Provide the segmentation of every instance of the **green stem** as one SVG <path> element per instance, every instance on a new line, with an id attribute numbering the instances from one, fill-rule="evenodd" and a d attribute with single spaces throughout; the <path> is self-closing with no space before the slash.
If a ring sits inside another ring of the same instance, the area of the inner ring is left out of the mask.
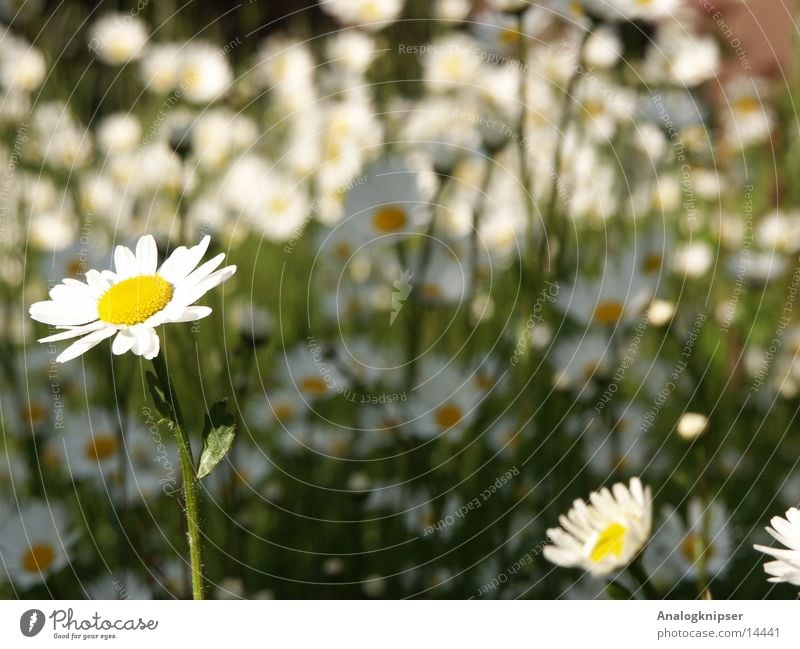
<path id="1" fill-rule="evenodd" d="M 630 563 L 628 568 L 631 574 L 640 585 L 647 599 L 652 600 L 658 600 L 662 598 L 650 580 L 644 568 L 642 561 L 642 556 L 641 554 Z"/>
<path id="2" fill-rule="evenodd" d="M 154 370 L 171 411 L 172 427 L 178 447 L 182 477 L 190 555 L 193 599 L 198 600 L 205 599 L 205 591 L 202 536 L 200 521 L 200 504 L 199 483 L 188 437 L 184 429 L 184 422 L 177 398 L 168 374 L 164 355 L 162 351 L 153 361 Z"/>

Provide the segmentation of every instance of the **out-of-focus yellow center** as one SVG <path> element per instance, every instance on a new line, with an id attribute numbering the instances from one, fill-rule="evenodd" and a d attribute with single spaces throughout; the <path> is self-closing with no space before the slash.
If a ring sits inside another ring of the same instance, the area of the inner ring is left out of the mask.
<path id="1" fill-rule="evenodd" d="M 757 97 L 751 96 L 745 96 L 738 99 L 734 102 L 734 108 L 740 112 L 747 113 L 755 113 L 759 111 L 761 107 L 761 105 Z"/>
<path id="2" fill-rule="evenodd" d="M 663 259 L 661 255 L 657 253 L 652 253 L 647 256 L 644 260 L 642 267 L 645 273 L 651 274 L 660 270 L 663 263 Z"/>
<path id="3" fill-rule="evenodd" d="M 279 422 L 285 422 L 292 418 L 295 413 L 295 408 L 293 404 L 289 402 L 284 402 L 282 403 L 278 403 L 273 406 L 274 417 Z"/>
<path id="4" fill-rule="evenodd" d="M 434 418 L 438 426 L 443 429 L 448 429 L 456 425 L 460 422 L 464 415 L 460 407 L 454 404 L 446 404 L 436 410 Z"/>
<path id="5" fill-rule="evenodd" d="M 399 230 L 405 226 L 407 222 L 407 218 L 405 210 L 398 206 L 394 205 L 389 205 L 378 209 L 373 216 L 373 222 L 374 226 L 378 231 L 388 233 L 394 232 Z"/>
<path id="6" fill-rule="evenodd" d="M 601 324 L 610 326 L 618 323 L 622 316 L 624 311 L 623 304 L 615 300 L 608 300 L 599 303 L 595 309 L 593 316 L 594 320 Z"/>
<path id="7" fill-rule="evenodd" d="M 46 413 L 46 409 L 41 403 L 35 402 L 30 402 L 27 406 L 22 408 L 21 415 L 23 420 L 28 424 L 32 426 L 40 423 L 45 419 Z"/>
<path id="8" fill-rule="evenodd" d="M 511 29 L 502 29 L 500 36 L 500 43 L 508 47 L 516 45 L 520 39 L 520 34 L 518 31 Z"/>
<path id="9" fill-rule="evenodd" d="M 441 289 L 439 285 L 434 283 L 425 283 L 422 288 L 422 292 L 425 298 L 433 300 L 441 299 L 443 296 Z"/>
<path id="10" fill-rule="evenodd" d="M 306 377 L 300 381 L 300 387 L 302 391 L 314 395 L 320 395 L 326 392 L 327 386 L 324 380 L 320 377 Z"/>
<path id="11" fill-rule="evenodd" d="M 23 557 L 22 566 L 25 571 L 35 573 L 46 571 L 53 563 L 55 559 L 55 552 L 51 545 L 46 543 L 37 543 L 30 546 L 28 550 Z"/>
<path id="12" fill-rule="evenodd" d="M 140 275 L 122 281 L 113 286 L 103 294 L 98 303 L 98 313 L 101 320 L 109 324 L 130 326 L 144 322 L 150 317 L 165 308 L 173 296 L 173 287 L 159 275 Z"/>
<path id="13" fill-rule="evenodd" d="M 380 9 L 378 1 L 372 1 L 364 4 L 362 8 L 361 15 L 364 22 L 372 22 L 377 21 L 380 17 Z"/>
<path id="14" fill-rule="evenodd" d="M 88 440 L 84 448 L 84 454 L 87 459 L 95 461 L 101 461 L 113 455 L 117 449 L 117 440 L 113 437 L 109 435 L 96 435 Z"/>
<path id="15" fill-rule="evenodd" d="M 697 562 L 704 554 L 707 560 L 714 554 L 712 544 L 705 545 L 701 536 L 697 534 L 688 534 L 680 544 L 680 550 L 685 559 L 690 563 Z"/>
<path id="16" fill-rule="evenodd" d="M 593 562 L 598 563 L 611 556 L 620 558 L 623 553 L 627 528 L 617 523 L 612 523 L 601 532 L 591 552 L 590 557 Z"/>

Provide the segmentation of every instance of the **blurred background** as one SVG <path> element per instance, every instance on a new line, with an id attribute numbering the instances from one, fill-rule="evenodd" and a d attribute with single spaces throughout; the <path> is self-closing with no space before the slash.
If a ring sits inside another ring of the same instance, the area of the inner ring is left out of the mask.
<path id="1" fill-rule="evenodd" d="M 0 179 L 0 423 L 0 596 L 10 598 L 173 598 L 190 594 L 178 464 L 173 441 L 145 389 L 146 361 L 133 355 L 113 356 L 107 343 L 64 365 L 54 360 L 65 344 L 36 342 L 51 331 L 27 318 L 28 308 L 61 280 L 112 267 L 113 249 L 153 233 L 163 256 L 206 235 L 239 271 L 222 289 L 203 298 L 213 316 L 163 331 L 162 343 L 198 455 L 204 418 L 216 400 L 225 398 L 238 426 L 231 454 L 202 483 L 210 595 L 221 598 L 565 598 L 644 597 L 643 585 L 625 571 L 601 578 L 547 561 L 542 550 L 576 498 L 637 476 L 653 490 L 652 529 L 641 563 L 659 597 L 792 598 L 797 589 L 767 582 L 755 543 L 770 543 L 763 526 L 800 500 L 796 417 L 800 401 L 800 339 L 795 298 L 800 279 L 800 187 L 794 180 L 800 153 L 795 2 L 698 0 L 544 2 L 437 0 L 65 2 L 0 1 L 0 128 L 4 171 Z"/>

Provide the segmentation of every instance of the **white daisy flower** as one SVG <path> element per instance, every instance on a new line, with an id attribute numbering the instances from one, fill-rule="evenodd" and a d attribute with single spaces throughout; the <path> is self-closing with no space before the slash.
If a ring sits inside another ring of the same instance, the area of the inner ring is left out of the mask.
<path id="1" fill-rule="evenodd" d="M 43 54 L 37 49 L 21 39 L 11 39 L 7 33 L 4 50 L 0 55 L 0 83 L 11 92 L 16 91 L 26 93 L 31 92 L 38 88 L 44 79 L 47 69 Z"/>
<path id="2" fill-rule="evenodd" d="M 723 137 L 723 144 L 736 151 L 766 142 L 777 122 L 775 111 L 767 104 L 768 92 L 768 84 L 764 79 L 748 76 L 734 79 L 725 86 L 725 95 L 726 105 L 722 115 Z"/>
<path id="3" fill-rule="evenodd" d="M 633 20 L 655 20 L 662 19 L 673 14 L 682 3 L 682 0 L 586 0 L 582 3 L 592 12 L 608 20 L 616 21 Z"/>
<path id="4" fill-rule="evenodd" d="M 645 565 L 648 573 L 656 584 L 662 584 L 666 587 L 673 585 L 679 580 L 695 580 L 699 577 L 701 561 L 705 564 L 704 570 L 712 577 L 720 576 L 729 568 L 733 547 L 730 517 L 722 503 L 715 501 L 706 506 L 700 499 L 694 498 L 689 502 L 685 518 L 669 506 L 664 508 L 664 522 L 658 529 L 645 555 Z"/>
<path id="5" fill-rule="evenodd" d="M 111 13 L 100 18 L 94 25 L 89 44 L 89 48 L 96 53 L 103 62 L 113 65 L 119 65 L 138 58 L 148 38 L 147 31 L 144 22 L 130 15 L 119 13 Z"/>
<path id="6" fill-rule="evenodd" d="M 409 396 L 410 426 L 418 436 L 430 439 L 449 433 L 451 438 L 460 435 L 475 421 L 481 402 L 485 396 L 461 369 L 451 364 L 443 357 L 425 358 L 419 373 L 420 383 Z"/>
<path id="7" fill-rule="evenodd" d="M 416 231 L 421 231 L 424 225 L 430 217 L 422 188 L 420 175 L 407 160 L 392 158 L 377 161 L 364 171 L 365 182 L 354 185 L 347 195 L 344 206 L 344 211 L 351 227 L 358 229 L 364 241 L 389 236 L 394 237 L 407 236 Z"/>
<path id="8" fill-rule="evenodd" d="M 171 91 L 177 86 L 181 67 L 181 44 L 170 42 L 168 43 L 160 43 L 147 48 L 140 65 L 140 77 L 146 89 L 157 94 L 165 94 Z"/>
<path id="9" fill-rule="evenodd" d="M 404 0 L 328 0 L 320 5 L 323 11 L 327 13 L 343 24 L 357 26 L 374 31 L 381 29 L 398 17 L 403 8 Z"/>
<path id="10" fill-rule="evenodd" d="M 615 483 L 611 489 L 604 488 L 589 495 L 589 505 L 581 499 L 576 499 L 568 513 L 559 517 L 561 527 L 548 529 L 547 533 L 553 544 L 543 548 L 544 556 L 554 564 L 565 567 L 579 567 L 588 571 L 594 576 L 603 576 L 628 565 L 639 553 L 649 538 L 652 524 L 652 504 L 650 487 L 644 487 L 638 478 L 632 478 L 628 487 L 621 483 Z"/>
<path id="11" fill-rule="evenodd" d="M 104 117 L 97 129 L 97 143 L 102 150 L 108 154 L 131 150 L 139 143 L 141 136 L 141 126 L 138 119 L 129 113 L 118 112 Z"/>
<path id="12" fill-rule="evenodd" d="M 558 338 L 550 353 L 550 359 L 555 371 L 553 382 L 555 389 L 563 390 L 572 388 L 582 390 L 596 376 L 605 376 L 611 370 L 611 351 L 609 338 L 600 332 L 587 332 Z"/>
<path id="13" fill-rule="evenodd" d="M 91 417 L 86 413 L 77 414 L 66 418 L 67 424 L 63 435 L 50 441 L 47 452 L 60 459 L 62 466 L 75 481 L 85 478 L 106 482 L 114 477 L 119 466 L 118 459 L 120 444 L 117 432 L 119 425 L 110 412 L 99 410 L 92 413 Z"/>
<path id="14" fill-rule="evenodd" d="M 197 267 L 210 243 L 210 236 L 205 237 L 193 248 L 178 247 L 158 269 L 156 242 L 150 234 L 139 238 L 135 252 L 124 246 L 117 246 L 114 256 L 116 272 L 91 270 L 86 273 L 86 283 L 67 278 L 49 292 L 52 300 L 34 303 L 30 308 L 30 315 L 35 320 L 65 330 L 44 338 L 39 342 L 51 342 L 81 337 L 57 357 L 57 361 L 64 362 L 76 358 L 106 339 L 116 335 L 111 351 L 117 355 L 130 351 L 147 359 L 156 358 L 161 344 L 155 328 L 165 323 L 194 321 L 211 315 L 211 307 L 193 305 L 205 293 L 230 278 L 236 270 L 235 265 L 216 270 L 226 255 L 222 253 Z"/>
<path id="15" fill-rule="evenodd" d="M 800 587 L 800 509 L 793 507 L 786 512 L 786 519 L 776 516 L 771 519 L 771 527 L 766 528 L 767 532 L 787 548 L 773 548 L 761 545 L 754 545 L 754 549 L 771 556 L 776 560 L 764 564 L 764 569 L 767 574 L 771 575 L 768 581 L 777 583 L 784 582 Z"/>
<path id="16" fill-rule="evenodd" d="M 233 73 L 227 58 L 219 49 L 208 43 L 200 41 L 193 41 L 187 45 L 181 54 L 182 63 L 178 72 L 179 86 L 187 100 L 193 103 L 205 103 L 215 100 L 227 90 L 233 79 Z"/>
<path id="17" fill-rule="evenodd" d="M 557 308 L 585 325 L 595 325 L 613 327 L 631 324 L 637 320 L 653 299 L 656 285 L 641 269 L 647 260 L 639 251 L 630 251 L 620 260 L 607 259 L 600 276 L 592 279 L 586 278 L 577 281 L 575 285 L 559 292 L 556 301 Z"/>
<path id="18" fill-rule="evenodd" d="M 2 527 L 0 531 L 0 564 L 14 584 L 21 588 L 27 588 L 43 581 L 50 575 L 62 569 L 68 562 L 68 552 L 75 540 L 75 535 L 68 531 L 69 521 L 66 513 L 60 506 L 37 501 L 29 504 Z"/>

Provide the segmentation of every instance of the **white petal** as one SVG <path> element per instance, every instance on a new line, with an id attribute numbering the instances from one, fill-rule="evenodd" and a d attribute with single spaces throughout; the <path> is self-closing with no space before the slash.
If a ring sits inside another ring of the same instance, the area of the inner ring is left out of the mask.
<path id="1" fill-rule="evenodd" d="M 160 347 L 160 342 L 157 333 L 153 328 L 145 327 L 140 327 L 132 331 L 137 339 L 134 344 L 132 350 L 134 354 L 141 356 L 149 360 L 158 355 Z"/>
<path id="2" fill-rule="evenodd" d="M 54 342 L 74 338 L 103 328 L 108 325 L 99 320 L 89 324 L 77 327 L 71 327 L 66 331 L 39 339 L 38 342 L 43 343 Z"/>
<path id="3" fill-rule="evenodd" d="M 204 318 L 208 316 L 212 313 L 212 308 L 205 306 L 193 306 L 185 308 L 174 317 L 169 317 L 164 321 L 173 323 L 188 322 L 193 322 Z"/>
<path id="4" fill-rule="evenodd" d="M 115 355 L 121 355 L 131 350 L 136 341 L 136 336 L 128 331 L 120 330 L 112 344 L 112 353 Z"/>
<path id="5" fill-rule="evenodd" d="M 183 279 L 180 283 L 180 287 L 190 287 L 195 285 L 207 277 L 221 264 L 225 257 L 225 253 L 220 253 L 208 261 L 204 262 L 201 266 L 198 267 Z"/>
<path id="6" fill-rule="evenodd" d="M 187 275 L 193 271 L 204 255 L 210 244 L 210 236 L 206 235 L 199 244 L 189 249 L 182 247 L 175 250 L 164 262 L 158 272 L 165 279 L 172 284 L 176 285 L 182 281 Z"/>
<path id="7" fill-rule="evenodd" d="M 94 332 L 75 342 L 70 346 L 56 358 L 57 362 L 63 363 L 76 358 L 97 345 L 105 339 L 111 337 L 117 330 L 111 327 L 108 327 Z"/>
<path id="8" fill-rule="evenodd" d="M 138 240 L 136 251 L 136 257 L 138 262 L 139 274 L 150 275 L 155 274 L 157 267 L 157 248 L 155 240 L 152 235 L 145 235 Z"/>
<path id="9" fill-rule="evenodd" d="M 173 300 L 177 303 L 180 303 L 188 306 L 194 303 L 210 290 L 226 281 L 236 272 L 236 266 L 228 266 L 213 273 L 192 287 L 187 289 L 180 287 L 176 290 Z"/>
<path id="10" fill-rule="evenodd" d="M 96 304 L 91 307 L 84 305 L 83 309 L 79 308 L 74 308 L 67 304 L 59 302 L 47 301 L 33 303 L 29 310 L 30 317 L 35 320 L 47 324 L 59 326 L 76 326 L 86 324 L 97 319 L 97 313 Z"/>
<path id="11" fill-rule="evenodd" d="M 105 273 L 98 272 L 97 270 L 92 269 L 86 272 L 86 280 L 87 284 L 95 293 L 98 297 L 107 291 L 111 287 L 111 282 Z"/>
<path id="12" fill-rule="evenodd" d="M 86 310 L 90 310 L 96 306 L 97 300 L 85 291 L 79 289 L 74 286 L 63 284 L 59 284 L 50 291 L 50 296 L 53 301 L 67 304 L 71 307 L 82 311 Z"/>
<path id="13" fill-rule="evenodd" d="M 138 265 L 137 260 L 134 254 L 129 248 L 120 245 L 116 247 L 114 255 L 114 266 L 117 273 L 121 278 L 127 278 L 138 274 Z"/>

